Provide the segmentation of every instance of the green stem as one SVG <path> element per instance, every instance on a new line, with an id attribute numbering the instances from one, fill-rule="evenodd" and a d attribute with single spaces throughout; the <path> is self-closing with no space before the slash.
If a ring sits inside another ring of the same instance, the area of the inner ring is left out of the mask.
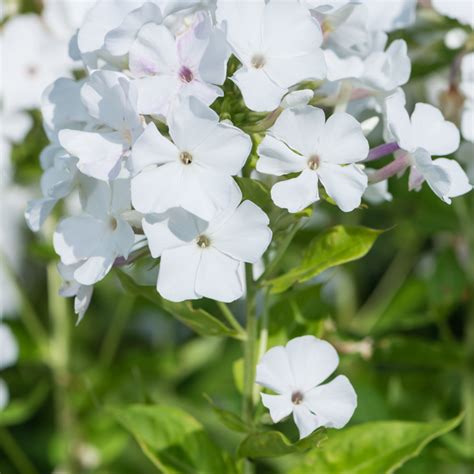
<path id="1" fill-rule="evenodd" d="M 19 474 L 38 474 L 38 472 L 14 438 L 9 432 L 6 428 L 0 427 L 0 445 L 5 453 L 11 461 L 15 467 Z"/>
<path id="2" fill-rule="evenodd" d="M 244 421 L 249 425 L 253 425 L 254 405 L 254 393 L 256 365 L 257 333 L 256 302 L 256 287 L 253 279 L 252 268 L 252 264 L 246 264 L 245 267 L 247 296 L 246 294 L 246 326 L 247 338 L 244 344 L 244 376 L 243 393 L 242 416 Z M 253 464 L 247 460 L 244 463 L 244 474 L 250 474 L 254 472 Z"/>
<path id="3" fill-rule="evenodd" d="M 246 337 L 245 331 L 241 325 L 234 316 L 233 314 L 225 303 L 221 302 L 218 301 L 217 304 L 222 314 L 231 327 L 235 329 L 241 336 L 242 334 L 242 338 L 245 339 Z"/>

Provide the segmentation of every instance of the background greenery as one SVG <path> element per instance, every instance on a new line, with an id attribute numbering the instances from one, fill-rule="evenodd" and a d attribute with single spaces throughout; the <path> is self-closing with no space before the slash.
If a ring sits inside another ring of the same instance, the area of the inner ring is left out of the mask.
<path id="1" fill-rule="evenodd" d="M 359 405 L 347 429 L 317 434 L 311 441 L 321 447 L 307 451 L 308 445 L 287 444 L 298 437 L 292 422 L 282 422 L 277 427 L 286 438 L 248 439 L 239 450 L 252 458 L 258 445 L 257 473 L 383 473 L 401 466 L 398 473 L 463 474 L 474 472 L 474 253 L 474 194 L 456 199 L 451 207 L 443 203 L 425 186 L 420 193 L 408 193 L 406 177 L 389 183 L 394 202 L 365 207 L 346 215 L 328 203 L 318 205 L 308 223 L 299 231 L 284 257 L 282 271 L 295 268 L 310 243 L 333 225 L 362 226 L 384 230 L 365 258 L 330 269 L 280 295 L 273 295 L 265 312 L 269 319 L 269 346 L 303 334 L 313 334 L 331 341 L 341 354 L 340 372 L 348 375 L 358 394 Z M 222 329 L 189 313 L 188 307 L 170 308 L 149 290 L 137 287 L 122 273 L 114 272 L 98 284 L 84 321 L 76 327 L 70 302 L 56 296 L 60 283 L 55 267 L 57 261 L 51 245 L 52 218 L 40 236 L 26 232 L 26 246 L 20 272 L 14 276 L 23 302 L 17 318 L 7 320 L 21 346 L 19 363 L 2 373 L 13 397 L 7 409 L 0 413 L 0 470 L 1 474 L 59 472 L 129 474 L 155 472 L 154 465 L 165 472 L 234 473 L 227 454 L 234 455 L 248 428 L 240 421 L 241 343 L 236 337 L 199 336 L 188 325 L 200 321 L 199 333 L 219 333 Z M 446 48 L 442 38 L 455 23 L 437 18 L 425 18 L 413 29 L 396 34 L 408 41 L 414 62 L 412 83 L 405 89 L 410 99 L 427 101 L 427 81 L 434 73 L 446 77 L 459 51 Z M 15 181 L 20 185 L 38 187 L 40 172 L 38 154 L 46 142 L 38 113 L 34 113 L 36 124 L 23 143 L 14 149 Z M 196 304 L 226 324 L 220 308 L 209 300 Z M 284 456 L 259 458 L 267 443 Z M 244 310 L 242 301 L 229 306 L 241 322 Z M 135 276 L 152 263 L 146 260 L 127 271 Z M 378 128 L 370 137 L 372 147 L 382 142 Z M 271 423 L 261 405 L 257 410 L 263 425 Z"/>

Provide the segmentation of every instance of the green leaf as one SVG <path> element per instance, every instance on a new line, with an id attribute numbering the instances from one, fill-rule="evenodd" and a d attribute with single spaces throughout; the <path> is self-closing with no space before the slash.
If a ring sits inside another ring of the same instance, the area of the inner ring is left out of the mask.
<path id="1" fill-rule="evenodd" d="M 6 426 L 15 425 L 23 423 L 33 416 L 44 402 L 49 392 L 49 386 L 47 382 L 44 382 L 37 385 L 31 393 L 24 399 L 15 399 L 10 402 L 7 407 L 0 411 L 0 426 Z"/>
<path id="2" fill-rule="evenodd" d="M 218 406 L 209 396 L 205 395 L 206 400 L 207 399 L 216 415 L 217 415 L 223 424 L 230 429 L 237 432 L 243 433 L 247 433 L 250 431 L 250 427 L 243 421 L 241 417 L 234 413 L 224 409 Z"/>
<path id="3" fill-rule="evenodd" d="M 171 315 L 200 335 L 205 336 L 229 336 L 240 340 L 244 339 L 245 334 L 237 331 L 229 327 L 206 311 L 202 309 L 194 308 L 190 302 L 174 303 L 163 299 L 156 291 L 154 287 L 139 285 L 128 275 L 120 271 L 117 274 L 120 281 L 126 290 L 136 295 L 141 296 L 154 304 L 159 306 Z"/>
<path id="4" fill-rule="evenodd" d="M 110 409 L 118 422 L 132 434 L 145 454 L 160 472 L 167 474 L 211 474 L 236 473 L 236 467 L 229 457 L 219 446 L 214 443 L 197 420 L 183 410 L 172 406 L 158 405 L 130 405 Z"/>
<path id="5" fill-rule="evenodd" d="M 269 431 L 253 433 L 249 434 L 241 443 L 238 449 L 238 457 L 255 458 L 275 457 L 298 452 L 302 452 L 312 448 L 317 448 L 326 437 L 324 429 L 318 429 L 309 436 L 293 444 L 285 435 L 278 431 Z"/>
<path id="6" fill-rule="evenodd" d="M 268 212 L 274 207 L 271 198 L 270 191 L 266 185 L 262 182 L 254 179 L 241 177 L 234 177 L 241 190 L 243 196 L 243 200 L 249 200 L 253 202 L 263 209 L 264 211 Z"/>
<path id="7" fill-rule="evenodd" d="M 296 283 L 306 281 L 318 275 L 326 269 L 358 259 L 366 255 L 373 245 L 376 239 L 383 231 L 362 227 L 353 227 L 335 226 L 323 232 L 312 241 L 306 251 L 301 263 L 285 274 L 279 277 L 265 283 L 271 286 L 272 293 L 280 293 L 286 290 Z"/>
<path id="8" fill-rule="evenodd" d="M 398 421 L 386 421 L 366 423 L 338 431 L 331 432 L 322 449 L 308 454 L 304 464 L 292 470 L 290 474 L 312 474 L 316 473 L 339 474 L 370 474 L 393 473 L 408 460 L 417 456 L 430 441 L 452 430 L 458 426 L 462 419 L 462 415 L 448 421 L 439 421 L 427 423 Z"/>

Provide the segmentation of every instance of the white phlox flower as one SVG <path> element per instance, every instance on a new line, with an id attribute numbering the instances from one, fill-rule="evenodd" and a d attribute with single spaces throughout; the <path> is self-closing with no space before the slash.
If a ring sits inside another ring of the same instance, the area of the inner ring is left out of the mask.
<path id="1" fill-rule="evenodd" d="M 250 201 L 240 202 L 241 196 L 237 196 L 226 210 L 206 222 L 180 208 L 171 209 L 167 213 L 147 216 L 143 221 L 143 227 L 152 256 L 156 258 L 161 257 L 157 286 L 158 292 L 165 298 L 172 301 L 181 301 L 206 297 L 225 302 L 230 302 L 242 297 L 244 290 L 241 277 L 241 268 L 245 262 L 256 264 L 267 248 L 272 238 L 268 217 L 260 208 Z"/>
<path id="2" fill-rule="evenodd" d="M 256 111 L 269 111 L 278 107 L 283 96 L 290 87 L 303 80 L 323 79 L 327 71 L 321 47 L 323 37 L 318 23 L 311 16 L 310 12 L 302 5 L 284 2 L 271 2 L 267 3 L 263 0 L 248 2 L 217 0 L 217 19 L 220 26 L 227 34 L 227 39 L 242 66 L 232 77 L 242 94 L 247 107 Z"/>
<path id="3" fill-rule="evenodd" d="M 121 257 L 127 258 L 135 239 L 133 229 L 121 215 L 130 208 L 129 180 L 123 179 L 117 179 L 109 184 L 101 181 L 91 181 L 91 186 L 84 200 L 84 214 L 66 218 L 60 221 L 54 234 L 53 241 L 55 250 L 64 265 L 77 265 L 72 274 L 74 280 L 81 285 L 91 285 L 104 278 L 111 268 L 116 258 Z"/>
<path id="4" fill-rule="evenodd" d="M 447 203 L 451 204 L 451 198 L 465 194 L 472 189 L 467 176 L 459 164 L 454 160 L 442 157 L 432 161 L 432 156 L 440 156 L 452 154 L 459 148 L 460 136 L 458 129 L 454 124 L 445 120 L 441 112 L 436 108 L 428 104 L 417 103 L 410 118 L 405 108 L 404 96 L 399 93 L 388 98 L 386 102 L 386 125 L 389 133 L 397 143 L 401 149 L 406 154 L 407 162 L 410 166 L 409 189 L 419 189 L 425 180 L 435 194 Z"/>
<path id="5" fill-rule="evenodd" d="M 77 324 L 79 324 L 83 318 L 89 306 L 93 292 L 93 285 L 84 285 L 77 282 L 74 278 L 74 272 L 78 269 L 81 264 L 80 262 L 76 264 L 66 265 L 60 262 L 58 265 L 58 270 L 61 276 L 63 283 L 59 291 L 59 294 L 64 297 L 74 297 L 74 310 L 78 317 Z"/>
<path id="6" fill-rule="evenodd" d="M 292 414 L 300 434 L 300 438 L 306 437 L 320 427 L 341 428 L 345 426 L 352 416 L 357 405 L 357 396 L 348 378 L 340 374 L 328 383 L 322 384 L 337 368 L 339 361 L 338 354 L 332 345 L 313 336 L 303 336 L 292 339 L 284 346 L 276 346 L 267 351 L 261 359 L 256 370 L 256 383 L 276 393 L 276 395 L 261 393 L 262 404 L 269 409 L 272 420 L 276 423 Z"/>
<path id="7" fill-rule="evenodd" d="M 474 14 L 472 2 L 469 0 L 432 0 L 432 5 L 435 10 L 442 15 L 446 16 L 450 18 L 454 19 L 463 24 L 468 25 L 472 28 L 474 28 Z"/>
<path id="8" fill-rule="evenodd" d="M 362 195 L 367 187 L 367 176 L 355 163 L 364 159 L 368 156 L 369 147 L 360 125 L 353 117 L 345 113 L 334 113 L 326 122 L 323 110 L 310 106 L 305 106 L 284 110 L 258 148 L 259 159 L 256 166 L 258 172 L 279 176 L 293 173 L 300 173 L 297 177 L 278 182 L 272 187 L 271 195 L 275 204 L 292 212 L 298 212 L 319 200 L 318 182 L 320 182 L 328 194 L 345 213 L 351 211 L 360 205 Z"/>
<path id="9" fill-rule="evenodd" d="M 373 205 L 377 205 L 387 201 L 389 202 L 393 200 L 393 196 L 388 189 L 388 180 L 383 180 L 373 184 L 369 184 L 366 190 L 363 195 L 363 199 Z M 366 168 L 364 171 L 369 177 L 374 174 L 375 170 Z"/>
<path id="10" fill-rule="evenodd" d="M 138 107 L 139 113 L 167 116 L 170 108 L 176 100 L 192 95 L 207 105 L 211 104 L 222 92 L 218 85 L 222 85 L 226 77 L 226 66 L 230 51 L 226 44 L 223 32 L 213 27 L 209 14 L 202 12 L 195 16 L 193 25 L 176 38 L 166 26 L 148 22 L 140 31 L 130 49 L 129 58 L 129 68 L 133 77 L 138 78 L 135 82 L 139 92 Z"/>
<path id="11" fill-rule="evenodd" d="M 131 164 L 134 175 L 131 186 L 132 202 L 135 209 L 143 213 L 162 213 L 173 207 L 181 207 L 204 219 L 209 219 L 217 212 L 224 209 L 240 195 L 240 190 L 232 177 L 240 172 L 251 150 L 251 139 L 239 129 L 231 125 L 219 123 L 218 115 L 195 98 L 191 97 L 183 100 L 168 121 L 170 134 L 172 141 L 162 135 L 153 123 L 149 124 L 145 131 L 135 144 L 132 153 Z"/>
<path id="12" fill-rule="evenodd" d="M 58 135 L 59 143 L 73 156 L 78 158 L 77 166 L 80 171 L 89 176 L 106 181 L 117 177 L 130 153 L 131 148 L 134 142 L 143 131 L 144 123 L 137 111 L 137 92 L 132 82 L 127 79 L 125 75 L 111 71 L 95 71 L 81 88 L 81 100 L 91 117 L 92 125 L 90 130 L 62 129 Z"/>

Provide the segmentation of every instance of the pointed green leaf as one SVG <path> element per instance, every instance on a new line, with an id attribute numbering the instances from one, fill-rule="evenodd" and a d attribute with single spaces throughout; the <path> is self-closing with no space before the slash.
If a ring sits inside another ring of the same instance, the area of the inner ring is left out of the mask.
<path id="1" fill-rule="evenodd" d="M 462 416 L 446 421 L 439 421 L 428 423 L 397 421 L 387 421 L 366 423 L 338 431 L 331 431 L 326 442 L 321 450 L 313 451 L 307 455 L 304 464 L 292 470 L 291 474 L 333 473 L 342 474 L 370 474 L 393 473 L 408 460 L 418 455 L 425 446 L 434 439 L 456 428 L 462 420 Z"/>
<path id="2" fill-rule="evenodd" d="M 281 293 L 297 283 L 306 281 L 316 276 L 329 268 L 349 262 L 360 258 L 366 255 L 373 245 L 376 239 L 383 231 L 362 227 L 352 227 L 336 226 L 323 232 L 312 241 L 306 251 L 301 263 L 285 274 L 269 281 L 265 283 L 270 285 L 272 293 Z"/>

